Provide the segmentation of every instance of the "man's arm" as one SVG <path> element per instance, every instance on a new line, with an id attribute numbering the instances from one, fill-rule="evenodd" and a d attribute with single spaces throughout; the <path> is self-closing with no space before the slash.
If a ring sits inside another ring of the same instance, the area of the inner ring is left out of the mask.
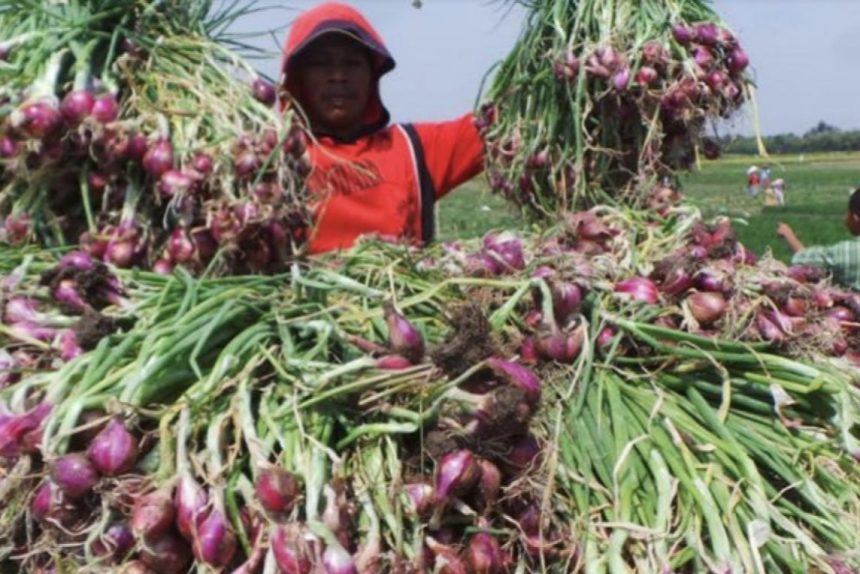
<path id="1" fill-rule="evenodd" d="M 799 241 L 792 228 L 787 224 L 782 222 L 778 224 L 776 232 L 786 243 L 792 252 L 793 253 L 797 253 L 804 250 L 805 246 Z"/>
<path id="2" fill-rule="evenodd" d="M 474 123 L 472 114 L 468 114 L 452 121 L 433 123 L 416 123 L 415 127 L 422 141 L 427 166 L 433 180 L 438 199 L 453 188 L 467 181 L 483 170 L 484 151 L 483 142 Z"/>

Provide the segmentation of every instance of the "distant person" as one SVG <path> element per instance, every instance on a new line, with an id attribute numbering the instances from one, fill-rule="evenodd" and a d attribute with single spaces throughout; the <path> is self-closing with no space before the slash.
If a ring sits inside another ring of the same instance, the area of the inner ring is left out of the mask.
<path id="1" fill-rule="evenodd" d="M 759 179 L 760 177 L 760 185 L 762 189 L 767 190 L 771 183 L 771 169 L 768 164 L 764 164 L 760 170 Z"/>
<path id="2" fill-rule="evenodd" d="M 747 193 L 750 198 L 756 198 L 760 192 L 761 189 L 760 184 L 760 175 L 759 168 L 753 164 L 747 171 Z"/>
<path id="3" fill-rule="evenodd" d="M 791 265 L 812 265 L 828 271 L 832 276 L 834 282 L 848 288 L 860 291 L 860 236 L 860 190 L 859 186 L 853 192 L 849 199 L 847 212 L 845 216 L 844 223 L 849 232 L 856 237 L 828 246 L 821 246 L 805 247 L 799 240 L 790 226 L 785 223 L 779 223 L 776 232 L 786 243 L 793 253 Z"/>
<path id="4" fill-rule="evenodd" d="M 366 19 L 355 8 L 336 2 L 324 2 L 300 15 L 292 24 L 283 51 L 280 91 L 284 108 L 289 100 L 297 101 L 306 115 L 314 138 L 308 143 L 307 150 L 312 170 L 307 182 L 314 213 L 314 222 L 309 243 L 310 253 L 317 253 L 350 248 L 361 235 L 369 235 L 421 245 L 432 240 L 434 229 L 434 201 L 482 171 L 484 155 L 483 144 L 471 113 L 451 121 L 396 125 L 389 125 L 389 114 L 380 97 L 380 78 L 396 66 L 382 39 Z"/>
<path id="5" fill-rule="evenodd" d="M 783 178 L 779 178 L 774 180 L 771 186 L 776 205 L 781 206 L 785 205 L 784 188 L 785 184 Z"/>

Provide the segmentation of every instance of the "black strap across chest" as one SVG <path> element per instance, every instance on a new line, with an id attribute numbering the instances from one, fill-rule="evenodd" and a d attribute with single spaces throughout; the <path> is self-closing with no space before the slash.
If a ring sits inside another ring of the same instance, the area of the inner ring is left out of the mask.
<path id="1" fill-rule="evenodd" d="M 436 195 L 435 188 L 426 163 L 423 146 L 414 125 L 407 123 L 401 125 L 411 144 L 418 173 L 418 182 L 420 190 L 421 210 L 422 243 L 426 245 L 433 241 L 435 234 L 435 228 L 434 207 Z"/>

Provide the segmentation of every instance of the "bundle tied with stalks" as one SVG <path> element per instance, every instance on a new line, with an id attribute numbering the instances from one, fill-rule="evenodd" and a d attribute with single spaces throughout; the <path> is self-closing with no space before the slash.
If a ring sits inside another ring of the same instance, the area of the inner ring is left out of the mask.
<path id="1" fill-rule="evenodd" d="M 235 51 L 226 27 L 251 8 L 234 5 L 217 11 L 208 0 L 173 1 L 88 0 L 36 3 L 14 0 L 0 2 L 0 226 L 0 240 L 16 245 L 32 242 L 47 246 L 79 245 L 94 258 L 119 267 L 135 266 L 167 272 L 179 265 L 198 273 L 274 272 L 285 268 L 304 243 L 308 222 L 303 183 L 309 167 L 304 156 L 305 132 L 293 111 L 282 115 L 275 110 L 276 90 Z"/>
<path id="2" fill-rule="evenodd" d="M 491 190 L 505 196 L 534 218 L 552 218 L 559 212 L 585 208 L 602 202 L 621 201 L 641 206 L 656 182 L 694 165 L 699 155 L 712 159 L 719 155 L 719 144 L 705 133 L 710 121 L 731 116 L 750 96 L 749 59 L 735 36 L 722 22 L 706 0 L 593 1 L 535 0 L 526 3 L 529 17 L 514 49 L 498 68 L 475 121 L 487 141 L 487 169 Z"/>

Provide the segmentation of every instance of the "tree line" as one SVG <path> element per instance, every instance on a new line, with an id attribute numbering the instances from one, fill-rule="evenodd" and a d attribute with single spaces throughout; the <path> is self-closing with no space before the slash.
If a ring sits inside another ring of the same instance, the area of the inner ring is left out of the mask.
<path id="1" fill-rule="evenodd" d="M 844 131 L 822 121 L 801 136 L 793 133 L 771 135 L 762 137 L 765 147 L 769 153 L 798 153 L 860 151 L 860 130 L 848 130 Z M 746 155 L 758 155 L 758 148 L 755 137 L 725 136 L 719 139 L 723 153 Z"/>

